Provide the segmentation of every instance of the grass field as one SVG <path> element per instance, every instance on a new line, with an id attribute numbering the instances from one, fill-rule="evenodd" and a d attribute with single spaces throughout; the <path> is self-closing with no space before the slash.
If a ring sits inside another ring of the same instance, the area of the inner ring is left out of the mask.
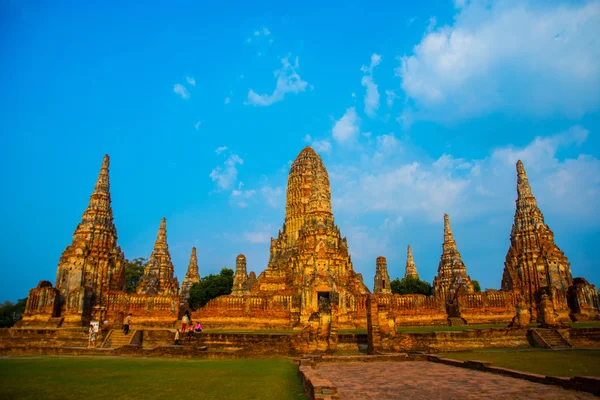
<path id="1" fill-rule="evenodd" d="M 138 399 L 152 398 L 171 399 L 186 398 L 213 399 L 305 399 L 297 367 L 291 360 L 279 358 L 267 359 L 225 359 L 196 360 L 192 359 L 85 357 L 41 357 L 37 358 L 0 359 L 0 392 L 5 399 L 97 399 L 101 398 Z"/>
<path id="2" fill-rule="evenodd" d="M 545 375 L 570 377 L 575 376 L 600 376 L 600 350 L 569 350 L 561 351 L 536 349 L 526 350 L 487 349 L 489 350 L 479 350 L 467 352 L 453 352 L 441 354 L 439 356 L 460 360 L 474 360 L 491 361 L 496 365 L 502 367 Z"/>

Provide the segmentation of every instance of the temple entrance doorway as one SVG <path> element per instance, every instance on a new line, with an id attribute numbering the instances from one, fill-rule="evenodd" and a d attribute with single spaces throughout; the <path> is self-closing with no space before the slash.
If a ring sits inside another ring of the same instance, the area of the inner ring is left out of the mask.
<path id="1" fill-rule="evenodd" d="M 318 304 L 319 312 L 331 312 L 330 297 L 330 292 L 317 292 Z"/>

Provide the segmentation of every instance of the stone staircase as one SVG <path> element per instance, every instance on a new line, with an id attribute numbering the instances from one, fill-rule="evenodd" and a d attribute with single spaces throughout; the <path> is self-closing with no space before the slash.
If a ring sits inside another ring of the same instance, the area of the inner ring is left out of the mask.
<path id="1" fill-rule="evenodd" d="M 465 319 L 460 317 L 449 317 L 448 320 L 448 325 L 451 326 L 466 326 L 468 325 Z"/>
<path id="2" fill-rule="evenodd" d="M 101 348 L 117 348 L 122 347 L 128 345 L 141 346 L 142 342 L 142 337 L 143 331 L 139 330 L 131 330 L 126 336 L 120 328 L 111 330 L 102 344 Z"/>
<path id="3" fill-rule="evenodd" d="M 564 349 L 572 347 L 570 343 L 555 329 L 535 329 L 534 331 L 538 336 L 546 345 L 547 348 L 554 349 Z"/>

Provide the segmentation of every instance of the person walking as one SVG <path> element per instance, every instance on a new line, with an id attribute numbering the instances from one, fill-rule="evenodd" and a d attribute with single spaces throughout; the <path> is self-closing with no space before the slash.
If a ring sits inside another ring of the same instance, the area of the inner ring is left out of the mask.
<path id="1" fill-rule="evenodd" d="M 180 334 L 180 330 L 178 328 L 175 334 L 174 343 L 174 345 L 179 345 Z"/>
<path id="2" fill-rule="evenodd" d="M 123 326 L 123 331 L 126 336 L 129 332 L 129 328 L 132 316 L 132 315 L 130 312 L 126 318 L 125 318 Z"/>

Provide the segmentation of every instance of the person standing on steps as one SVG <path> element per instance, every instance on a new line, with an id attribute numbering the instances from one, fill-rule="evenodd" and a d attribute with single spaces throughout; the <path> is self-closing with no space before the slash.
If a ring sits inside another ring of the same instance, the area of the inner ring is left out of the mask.
<path id="1" fill-rule="evenodd" d="M 94 327 L 92 323 L 90 323 L 90 325 L 88 333 L 88 349 L 91 348 L 95 347 L 96 335 L 96 334 L 94 331 Z"/>
<path id="2" fill-rule="evenodd" d="M 189 313 L 190 312 L 186 311 L 182 319 L 182 323 L 181 330 L 182 332 L 186 332 L 186 328 L 190 321 L 189 314 Z"/>
<path id="3" fill-rule="evenodd" d="M 129 332 L 129 328 L 132 316 L 132 315 L 130 312 L 126 318 L 125 318 L 123 326 L 123 331 L 126 336 Z"/>
<path id="4" fill-rule="evenodd" d="M 178 328 L 175 334 L 174 341 L 174 345 L 179 345 L 180 333 L 179 329 Z"/>

